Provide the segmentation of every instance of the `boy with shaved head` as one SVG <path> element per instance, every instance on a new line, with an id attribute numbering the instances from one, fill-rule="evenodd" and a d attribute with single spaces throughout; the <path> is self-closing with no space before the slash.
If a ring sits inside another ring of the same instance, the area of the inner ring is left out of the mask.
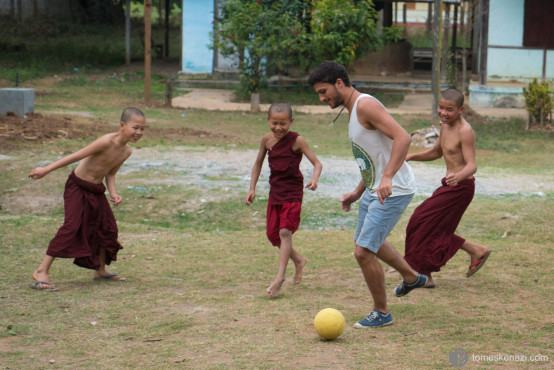
<path id="1" fill-rule="evenodd" d="M 317 189 L 318 181 L 322 168 L 320 161 L 310 149 L 304 138 L 297 133 L 289 130 L 293 122 L 291 105 L 284 103 L 274 103 L 269 107 L 267 119 L 270 131 L 262 137 L 259 152 L 252 169 L 250 189 L 244 203 L 250 205 L 254 200 L 256 186 L 266 154 L 268 155 L 268 160 L 271 173 L 269 178 L 270 190 L 267 212 L 266 234 L 272 245 L 279 248 L 279 269 L 276 277 L 266 290 L 271 298 L 276 298 L 285 279 L 286 268 L 289 258 L 293 261 L 296 271 L 293 281 L 298 284 L 302 278 L 303 269 L 307 260 L 292 247 L 292 235 L 299 228 L 303 190 L 303 176 L 299 167 L 304 154 L 314 167 L 313 175 L 305 187 L 313 191 Z"/>
<path id="2" fill-rule="evenodd" d="M 475 189 L 475 180 L 473 176 L 477 170 L 475 155 L 476 136 L 472 128 L 462 115 L 464 108 L 464 95 L 457 89 L 448 89 L 442 92 L 438 107 L 438 112 L 441 123 L 440 136 L 433 148 L 420 152 L 407 155 L 406 161 L 433 161 L 443 156 L 446 164 L 446 175 L 442 180 L 442 186 L 437 189 L 431 197 L 418 206 L 411 217 L 406 230 L 405 251 L 405 260 L 417 271 L 428 276 L 427 288 L 433 288 L 435 284 L 431 273 L 439 271 L 460 248 L 469 253 L 471 261 L 466 276 L 470 277 L 483 266 L 491 252 L 487 247 L 468 241 L 454 233 L 463 215 L 473 198 Z"/>
<path id="3" fill-rule="evenodd" d="M 145 127 L 145 116 L 138 108 L 129 107 L 122 112 L 118 131 L 102 136 L 84 148 L 45 167 L 37 167 L 30 172 L 29 177 L 36 180 L 57 169 L 79 161 L 78 165 L 69 176 L 65 186 L 64 197 L 65 220 L 50 243 L 42 262 L 32 275 L 35 282 L 30 287 L 39 290 L 53 292 L 59 289 L 50 281 L 49 270 L 55 258 L 74 258 L 74 263 L 78 266 L 95 270 L 93 276 L 95 280 L 106 280 L 117 281 L 124 280 L 116 274 L 108 272 L 105 266 L 116 260 L 118 251 L 122 248 L 118 241 L 118 228 L 113 214 L 105 194 L 106 187 L 110 195 L 110 201 L 117 207 L 123 198 L 116 193 L 115 184 L 115 176 L 120 167 L 132 152 L 129 142 L 136 142 L 142 137 Z"/>

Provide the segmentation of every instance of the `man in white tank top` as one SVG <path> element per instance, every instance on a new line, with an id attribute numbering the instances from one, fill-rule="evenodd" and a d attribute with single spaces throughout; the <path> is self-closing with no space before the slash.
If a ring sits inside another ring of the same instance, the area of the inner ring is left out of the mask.
<path id="1" fill-rule="evenodd" d="M 416 288 L 423 287 L 427 281 L 427 277 L 414 271 L 403 258 L 386 239 L 413 197 L 416 190 L 414 176 L 410 167 L 404 160 L 408 152 L 411 140 L 410 136 L 395 120 L 378 100 L 369 95 L 360 93 L 351 85 L 345 67 L 336 62 L 326 60 L 314 70 L 308 80 L 318 94 L 320 101 L 335 108 L 341 105 L 349 111 L 349 135 L 354 156 L 360 169 L 362 179 L 356 189 L 342 196 L 341 203 L 342 209 L 349 212 L 351 204 L 362 198 L 359 208 L 357 228 L 354 239 L 356 248 L 354 253 L 374 302 L 373 309 L 368 316 L 354 325 L 358 328 L 377 327 L 392 324 L 393 320 L 387 305 L 384 272 L 379 259 L 396 269 L 403 276 L 403 281 L 395 290 L 395 295 L 402 296 Z"/>

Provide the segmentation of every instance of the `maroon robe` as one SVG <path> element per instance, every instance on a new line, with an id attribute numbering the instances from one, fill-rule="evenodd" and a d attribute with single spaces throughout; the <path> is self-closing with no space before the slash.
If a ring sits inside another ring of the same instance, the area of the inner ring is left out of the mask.
<path id="1" fill-rule="evenodd" d="M 427 274 L 440 271 L 441 267 L 445 265 L 449 259 L 453 257 L 466 240 L 454 234 L 454 233 L 465 211 L 473 198 L 475 189 L 475 178 L 462 180 L 456 187 L 448 186 L 444 177 L 441 186 L 436 190 L 433 195 L 417 207 L 410 219 L 406 229 L 405 254 L 404 258 L 414 270 L 421 274 Z"/>
<path id="2" fill-rule="evenodd" d="M 104 193 L 106 188 L 102 183 L 96 184 L 80 179 L 72 172 L 69 176 L 65 186 L 64 199 L 65 218 L 63 224 L 49 244 L 46 254 L 53 257 L 74 258 L 74 262 L 77 266 L 97 270 L 100 266 L 98 250 L 101 245 L 105 250 L 105 264 L 108 265 L 117 259 L 117 253 L 122 247 L 118 241 L 118 230 L 114 215 Z"/>
<path id="3" fill-rule="evenodd" d="M 299 168 L 300 163 L 303 157 L 302 153 L 294 153 L 292 147 L 296 140 L 299 134 L 295 132 L 289 131 L 286 136 L 279 140 L 273 147 L 268 150 L 268 159 L 270 170 L 270 176 L 269 180 L 270 186 L 270 190 L 269 199 L 272 205 L 277 205 L 292 202 L 302 202 L 303 194 L 303 176 Z"/>

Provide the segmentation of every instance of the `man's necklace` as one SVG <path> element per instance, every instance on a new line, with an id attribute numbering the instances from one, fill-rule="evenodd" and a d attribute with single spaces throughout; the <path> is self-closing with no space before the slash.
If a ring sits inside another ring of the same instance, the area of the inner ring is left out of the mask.
<path id="1" fill-rule="evenodd" d="M 330 127 L 332 127 L 336 121 L 339 117 L 343 110 L 345 109 L 346 105 L 348 105 L 350 100 L 351 100 L 352 96 L 355 91 L 355 89 L 354 88 L 346 104 L 343 105 L 343 106 L 335 118 L 331 123 L 329 126 Z"/>

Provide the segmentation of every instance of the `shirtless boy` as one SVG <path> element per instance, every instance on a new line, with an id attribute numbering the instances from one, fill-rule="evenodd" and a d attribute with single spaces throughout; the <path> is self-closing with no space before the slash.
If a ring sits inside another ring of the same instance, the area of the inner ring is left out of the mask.
<path id="1" fill-rule="evenodd" d="M 279 248 L 279 266 L 277 276 L 267 289 L 267 292 L 271 298 L 276 298 L 285 280 L 285 273 L 289 258 L 293 261 L 296 271 L 293 281 L 297 284 L 302 278 L 303 269 L 307 259 L 296 252 L 292 245 L 292 235 L 298 228 L 300 222 L 301 206 L 303 195 L 303 176 L 299 168 L 300 163 L 304 154 L 314 167 L 313 174 L 305 187 L 313 191 L 317 189 L 318 180 L 322 170 L 322 165 L 303 138 L 296 133 L 289 130 L 293 122 L 292 110 L 289 104 L 283 103 L 273 103 L 269 109 L 267 118 L 271 132 L 266 134 L 262 137 L 259 152 L 252 169 L 250 189 L 245 200 L 246 205 L 251 205 L 255 197 L 255 190 L 266 154 L 268 154 L 269 167 L 271 171 L 270 178 L 270 191 L 267 209 L 267 217 L 266 234 L 272 245 Z"/>
<path id="2" fill-rule="evenodd" d="M 436 285 L 430 273 L 437 272 L 461 248 L 469 254 L 471 261 L 466 276 L 470 277 L 483 266 L 491 252 L 487 247 L 466 240 L 454 234 L 463 214 L 474 196 L 475 180 L 473 176 L 477 170 L 475 155 L 476 137 L 472 128 L 462 115 L 464 99 L 463 93 L 455 89 L 448 89 L 442 92 L 438 107 L 438 114 L 441 122 L 440 136 L 433 148 L 420 152 L 407 155 L 406 161 L 432 161 L 444 156 L 446 167 L 446 175 L 442 180 L 442 185 L 430 197 L 417 207 L 408 224 L 405 245 L 405 259 L 413 269 L 429 277 L 426 287 L 432 288 Z"/>
<path id="3" fill-rule="evenodd" d="M 116 260 L 118 250 L 122 248 L 117 239 L 118 231 L 114 216 L 104 193 L 107 186 L 110 196 L 110 201 L 117 207 L 124 199 L 115 192 L 115 176 L 120 167 L 132 152 L 129 142 L 135 143 L 142 137 L 145 126 L 145 115 L 137 108 L 127 108 L 122 113 L 118 132 L 102 136 L 84 148 L 45 167 L 37 167 L 30 172 L 29 177 L 35 180 L 43 177 L 52 171 L 76 162 L 81 161 L 70 175 L 65 185 L 64 200 L 65 217 L 64 223 L 50 243 L 42 262 L 32 275 L 36 282 L 30 285 L 35 289 L 49 291 L 59 290 L 51 281 L 49 274 L 50 267 L 56 257 L 67 258 L 74 258 L 74 263 L 78 266 L 95 270 L 93 276 L 95 280 L 108 280 L 119 281 L 123 279 L 116 274 L 108 272 L 105 266 Z M 106 186 L 102 183 L 105 178 Z"/>

